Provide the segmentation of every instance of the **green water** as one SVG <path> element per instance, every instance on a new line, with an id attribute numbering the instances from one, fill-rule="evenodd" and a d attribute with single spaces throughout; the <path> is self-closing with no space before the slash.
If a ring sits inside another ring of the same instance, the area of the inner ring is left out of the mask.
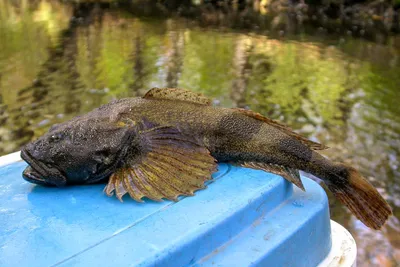
<path id="1" fill-rule="evenodd" d="M 44 133 L 51 125 L 87 112 L 113 99 L 131 96 L 140 96 L 153 87 L 181 87 L 203 93 L 213 99 L 215 105 L 230 107 L 246 107 L 289 125 L 297 132 L 332 147 L 323 154 L 334 160 L 346 162 L 357 168 L 377 187 L 393 208 L 395 214 L 381 232 L 370 231 L 336 201 L 330 197 L 332 217 L 351 231 L 357 242 L 358 250 L 358 266 L 395 266 L 400 264 L 400 117 L 400 37 L 390 37 L 385 44 L 372 43 L 347 36 L 311 35 L 304 33 L 289 37 L 274 38 L 261 31 L 257 33 L 200 24 L 195 20 L 176 18 L 135 16 L 118 8 L 89 8 L 84 11 L 84 19 L 71 24 L 71 18 L 74 14 L 73 6 L 55 1 L 14 1 L 0 0 L 0 155 L 19 150 L 21 146 Z"/>

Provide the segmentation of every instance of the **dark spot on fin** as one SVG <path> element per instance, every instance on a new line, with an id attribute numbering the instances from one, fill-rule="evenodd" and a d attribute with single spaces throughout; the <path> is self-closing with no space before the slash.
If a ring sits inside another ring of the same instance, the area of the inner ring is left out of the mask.
<path id="1" fill-rule="evenodd" d="M 351 167 L 344 164 L 339 164 L 339 170 L 332 178 L 325 182 L 330 190 L 338 199 L 350 209 L 353 214 L 367 226 L 378 231 L 384 225 L 390 215 L 392 215 L 392 210 L 388 204 L 379 193 L 358 171 Z"/>
<path id="2" fill-rule="evenodd" d="M 150 90 L 143 96 L 143 98 L 148 99 L 159 99 L 176 100 L 190 102 L 203 105 L 211 105 L 211 100 L 208 98 L 199 93 L 192 92 L 185 89 L 177 88 L 154 88 Z"/>
<path id="3" fill-rule="evenodd" d="M 201 142 L 193 137 L 184 135 L 177 129 L 173 127 L 162 126 L 146 129 L 146 126 L 142 126 L 142 130 L 138 133 L 142 135 L 146 153 L 140 158 L 138 162 L 124 166 L 111 175 L 108 184 L 105 189 L 106 195 L 111 196 L 115 193 L 118 199 L 122 201 L 122 197 L 127 193 L 134 199 L 141 202 L 143 197 L 147 197 L 156 201 L 161 201 L 163 198 L 177 201 L 179 195 L 193 195 L 196 190 L 205 188 L 204 182 L 211 179 L 211 174 L 216 171 L 217 165 L 215 160 Z"/>
<path id="4" fill-rule="evenodd" d="M 270 164 L 257 162 L 244 162 L 242 163 L 234 163 L 239 165 L 240 166 L 247 167 L 255 169 L 262 170 L 276 174 L 281 176 L 290 182 L 294 184 L 302 190 L 305 191 L 305 189 L 300 177 L 299 171 L 295 169 L 290 168 L 274 164 Z"/>
<path id="5" fill-rule="evenodd" d="M 286 134 L 295 138 L 307 146 L 311 149 L 316 150 L 320 150 L 327 149 L 328 147 L 322 144 L 321 144 L 311 141 L 297 133 L 296 133 L 288 127 L 278 122 L 273 120 L 253 111 L 244 109 L 235 109 L 238 111 L 247 116 L 266 123 L 270 125 L 275 127 Z"/>

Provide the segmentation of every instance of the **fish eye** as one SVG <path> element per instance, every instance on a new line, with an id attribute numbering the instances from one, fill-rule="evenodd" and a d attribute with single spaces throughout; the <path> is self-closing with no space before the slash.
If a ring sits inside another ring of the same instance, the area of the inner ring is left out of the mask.
<path id="1" fill-rule="evenodd" d="M 50 137 L 50 141 L 52 142 L 56 142 L 62 139 L 62 134 L 58 133 L 54 134 L 53 133 Z"/>

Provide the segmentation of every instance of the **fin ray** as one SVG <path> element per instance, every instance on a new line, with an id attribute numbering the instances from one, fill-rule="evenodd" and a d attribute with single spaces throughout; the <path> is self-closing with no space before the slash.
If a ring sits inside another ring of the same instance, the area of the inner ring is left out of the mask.
<path id="1" fill-rule="evenodd" d="M 276 174 L 283 177 L 285 179 L 294 184 L 302 190 L 305 191 L 305 189 L 300 177 L 299 171 L 298 170 L 279 165 L 257 162 L 242 162 L 238 165 L 245 167 L 262 170 Z"/>
<path id="2" fill-rule="evenodd" d="M 185 89 L 179 88 L 151 88 L 143 97 L 143 98 L 148 99 L 159 99 L 176 100 L 190 102 L 197 104 L 206 105 L 210 105 L 212 101 L 208 98 L 199 93 L 196 93 Z"/>
<path id="3" fill-rule="evenodd" d="M 132 181 L 133 177 L 131 172 L 128 176 L 128 179 L 123 179 L 124 185 L 127 190 L 127 191 L 131 198 L 139 202 L 142 202 L 141 198 L 144 196 L 131 181 Z"/>
<path id="4" fill-rule="evenodd" d="M 180 184 L 180 179 L 173 179 L 173 173 L 172 175 L 166 170 L 160 167 L 160 165 L 157 165 L 157 167 L 163 169 L 167 175 L 162 177 L 160 177 L 160 183 L 163 187 L 160 187 L 167 199 L 168 199 L 176 201 L 178 196 L 181 195 L 187 195 L 185 191 L 182 187 L 186 185 L 185 184 L 181 182 Z M 150 169 L 152 173 L 157 173 L 157 169 L 155 169 L 155 167 L 151 165 L 147 165 L 146 168 Z M 174 182 L 176 183 L 174 186 Z"/>
<path id="5" fill-rule="evenodd" d="M 353 214 L 367 226 L 378 231 L 385 223 L 392 214 L 392 210 L 388 204 L 374 187 L 356 170 L 350 166 L 341 163 L 342 168 L 346 170 L 345 173 L 335 174 L 335 178 L 325 182 L 329 189 L 340 201 L 348 207 Z"/>
<path id="6" fill-rule="evenodd" d="M 181 173 L 180 179 L 176 179 L 175 182 L 180 186 L 179 190 L 185 192 L 183 193 L 187 193 L 190 191 L 185 191 L 183 187 L 190 186 L 198 188 L 202 188 L 204 186 L 204 182 L 208 180 L 210 180 L 205 176 L 199 175 L 195 175 L 188 173 L 184 172 L 186 173 Z M 165 172 L 172 176 L 173 176 L 176 171 L 171 171 L 171 168 L 175 168 L 176 167 L 166 162 L 158 162 L 158 167 L 162 168 Z"/>
<path id="7" fill-rule="evenodd" d="M 166 157 L 155 157 L 153 154 L 152 158 L 153 156 L 158 162 L 168 164 L 170 168 L 174 168 L 170 170 L 176 172 L 182 172 L 182 176 L 185 173 L 189 174 L 184 176 L 186 176 L 190 175 L 190 177 L 186 177 L 191 181 L 195 182 L 196 186 L 199 183 L 203 183 L 206 181 L 203 176 L 207 176 L 207 174 L 214 171 L 214 169 L 208 169 L 205 170 L 201 168 L 197 168 L 197 169 L 187 162 L 185 163 L 181 161 L 179 161 L 175 159 L 166 160 Z M 180 171 L 182 170 L 186 170 L 184 172 Z"/>

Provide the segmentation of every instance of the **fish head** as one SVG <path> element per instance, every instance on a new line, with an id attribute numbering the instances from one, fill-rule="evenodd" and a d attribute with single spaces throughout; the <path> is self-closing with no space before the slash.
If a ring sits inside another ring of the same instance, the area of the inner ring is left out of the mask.
<path id="1" fill-rule="evenodd" d="M 132 153 L 129 149 L 133 143 L 137 134 L 135 128 L 125 124 L 111 123 L 106 119 L 88 119 L 76 119 L 51 127 L 49 131 L 38 139 L 26 145 L 21 151 L 21 157 L 30 165 L 23 171 L 23 178 L 28 181 L 37 184 L 61 187 L 70 184 L 84 184 L 97 182 L 106 178 L 120 166 L 128 152 Z"/>

